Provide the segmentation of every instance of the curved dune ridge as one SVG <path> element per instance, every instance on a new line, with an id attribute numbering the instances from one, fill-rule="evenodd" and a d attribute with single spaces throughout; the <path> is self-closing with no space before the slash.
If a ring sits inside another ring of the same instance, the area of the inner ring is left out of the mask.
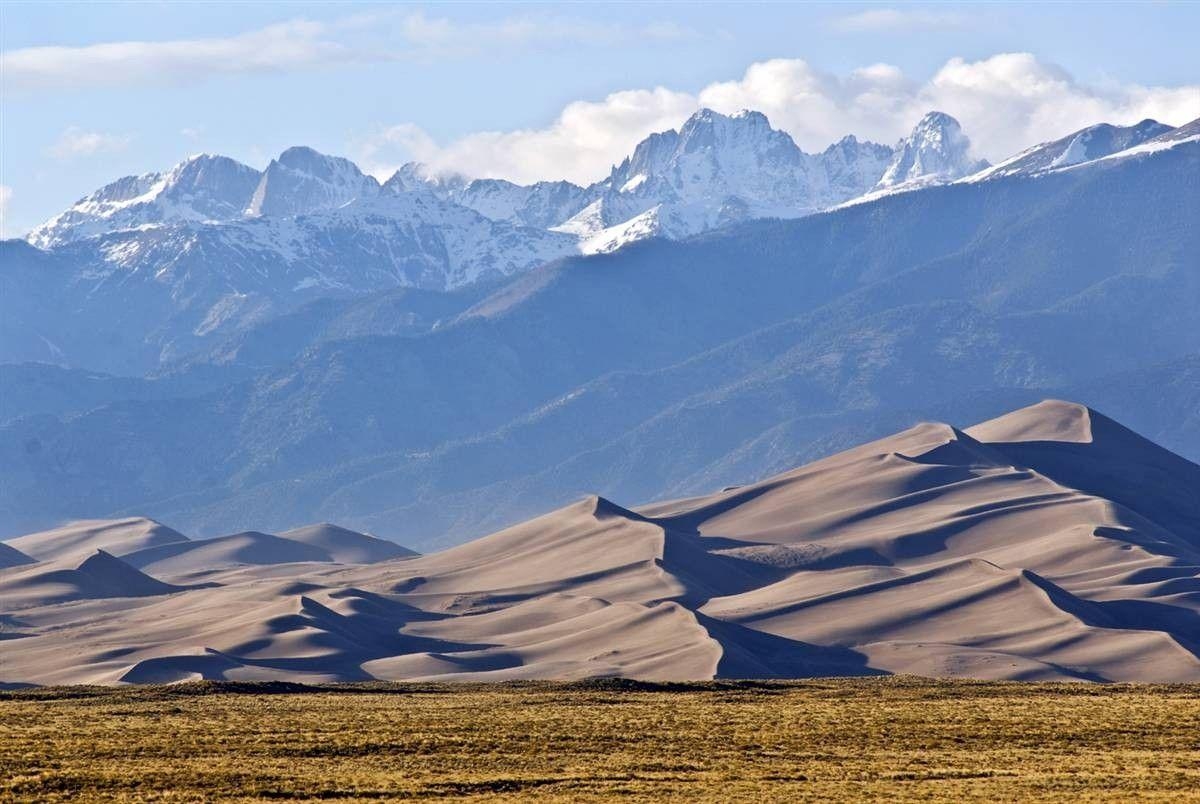
<path id="1" fill-rule="evenodd" d="M 774 477 L 702 497 L 628 508 L 596 495 L 467 544 L 427 556 L 326 523 L 275 535 L 250 532 L 209 540 L 164 537 L 149 520 L 80 523 L 8 542 L 27 560 L 0 572 L 0 681 L 34 683 L 151 683 L 207 678 L 316 681 L 433 679 L 794 677 L 894 673 L 994 679 L 1108 681 L 1200 681 L 1200 469 L 1081 404 L 1047 401 L 965 429 L 926 423 Z"/>
<path id="2" fill-rule="evenodd" d="M 6 544 L 39 561 L 60 559 L 77 555 L 87 555 L 97 550 L 104 550 L 118 557 L 142 549 L 162 545 L 188 541 L 186 536 L 153 520 L 138 517 L 116 520 L 85 520 L 72 522 L 61 527 L 7 540 Z"/>

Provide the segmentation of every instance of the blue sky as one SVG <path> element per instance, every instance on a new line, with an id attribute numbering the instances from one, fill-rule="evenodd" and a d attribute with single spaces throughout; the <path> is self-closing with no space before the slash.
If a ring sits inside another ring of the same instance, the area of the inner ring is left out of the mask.
<path id="1" fill-rule="evenodd" d="M 193 152 L 224 153 L 259 167 L 288 145 L 304 144 L 352 158 L 380 176 L 411 157 L 444 169 L 523 180 L 564 177 L 592 181 L 648 132 L 676 125 L 699 105 L 758 108 L 812 151 L 847 133 L 892 142 L 923 112 L 935 106 L 959 116 L 981 155 L 995 159 L 1034 142 L 1104 119 L 1122 123 L 1154 115 L 1176 125 L 1200 114 L 1200 60 L 1193 40 L 1200 27 L 1200 4 L 831 5 L 737 4 L 574 4 L 24 3 L 0 4 L 0 192 L 7 236 L 20 234 L 107 181 L 126 174 L 164 169 Z"/>

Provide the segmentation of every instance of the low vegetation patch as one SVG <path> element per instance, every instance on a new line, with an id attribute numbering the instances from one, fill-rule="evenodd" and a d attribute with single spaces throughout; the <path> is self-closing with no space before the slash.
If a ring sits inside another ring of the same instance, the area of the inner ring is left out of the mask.
<path id="1" fill-rule="evenodd" d="M 127 688 L 45 688 L 0 692 L 0 798 L 11 800 L 121 799 L 125 800 L 298 799 L 355 800 L 392 798 L 584 801 L 619 796 L 626 800 L 738 801 L 887 799 L 892 801 L 1033 800 L 1200 800 L 1200 688 L 1185 686 L 977 683 L 886 678 L 773 683 L 648 684 L 621 682 L 480 685 L 384 684 L 313 686 L 290 684 L 206 684 Z"/>

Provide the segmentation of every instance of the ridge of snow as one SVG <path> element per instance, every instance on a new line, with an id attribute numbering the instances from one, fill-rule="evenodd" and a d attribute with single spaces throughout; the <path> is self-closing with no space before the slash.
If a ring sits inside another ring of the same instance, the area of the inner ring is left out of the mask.
<path id="1" fill-rule="evenodd" d="M 1144 142 L 1168 135 L 1177 130 L 1153 120 L 1147 119 L 1134 125 L 1123 127 L 1102 123 L 1079 130 L 1059 139 L 1037 144 L 995 165 L 964 178 L 963 182 L 975 182 L 1016 175 L 1035 175 L 1090 162 L 1126 151 Z"/>
<path id="2" fill-rule="evenodd" d="M 619 191 L 623 193 L 627 192 L 631 192 L 635 190 L 646 181 L 647 177 L 645 173 L 638 173 L 622 185 Z"/>

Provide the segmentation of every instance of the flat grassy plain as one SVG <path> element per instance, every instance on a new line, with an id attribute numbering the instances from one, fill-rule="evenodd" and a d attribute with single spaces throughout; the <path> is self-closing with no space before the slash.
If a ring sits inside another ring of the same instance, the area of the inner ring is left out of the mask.
<path id="1" fill-rule="evenodd" d="M 771 683 L 740 682 L 670 685 L 624 683 L 465 685 L 342 685 L 326 687 L 203 683 L 170 687 L 38 689 L 0 693 L 0 799 L 30 801 L 109 799 L 129 800 L 298 799 L 357 800 L 396 798 L 581 801 L 608 799 L 704 801 L 907 800 L 1200 800 L 1200 687 L 971 683 L 885 678 Z"/>

